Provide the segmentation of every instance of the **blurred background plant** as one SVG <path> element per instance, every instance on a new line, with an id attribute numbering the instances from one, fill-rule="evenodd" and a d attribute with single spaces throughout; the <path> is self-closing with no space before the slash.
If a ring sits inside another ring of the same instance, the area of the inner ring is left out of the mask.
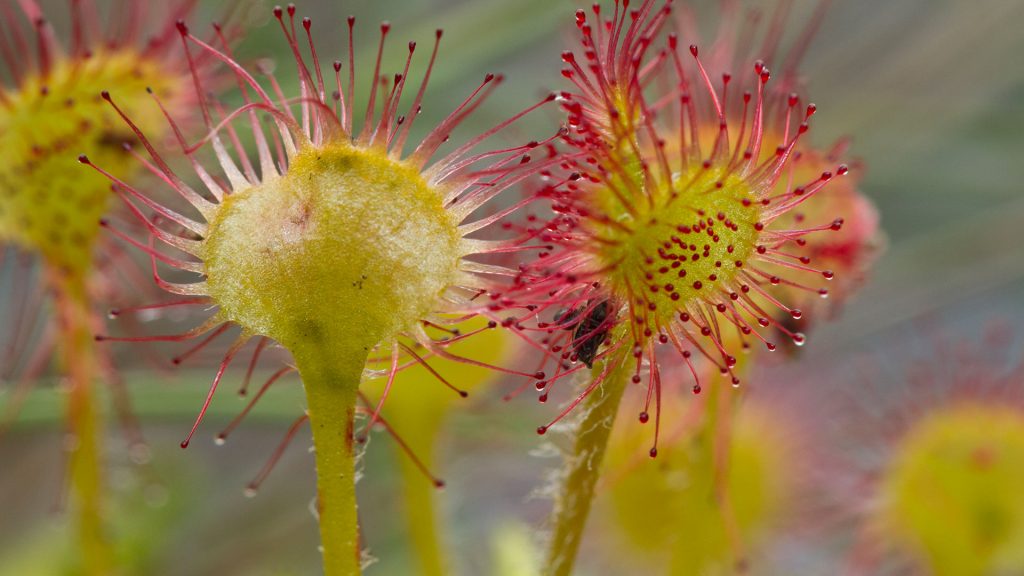
<path id="1" fill-rule="evenodd" d="M 856 359 L 868 353 L 880 363 L 903 366 L 933 319 L 956 332 L 976 330 L 997 315 L 1013 326 L 1024 321 L 1024 258 L 1018 237 L 1024 221 L 1024 162 L 1024 71 L 1016 61 L 1024 43 L 1014 24 L 1024 17 L 1024 4 L 994 0 L 967 3 L 951 0 L 834 0 L 804 67 L 811 97 L 828 122 L 818 122 L 810 135 L 819 146 L 854 133 L 851 151 L 867 168 L 860 186 L 877 205 L 890 245 L 861 292 L 847 304 L 838 320 L 818 326 L 808 346 L 815 353 L 786 366 L 764 367 L 763 390 L 800 385 L 814 388 L 824 410 L 849 386 Z M 154 510 L 152 524 L 140 532 L 136 552 L 149 558 L 145 573 L 174 575 L 309 574 L 318 569 L 317 528 L 308 511 L 314 484 L 311 455 L 298 445 L 287 451 L 255 499 L 242 494 L 304 404 L 300 388 L 289 384 L 272 387 L 225 447 L 198 441 L 183 455 L 177 447 L 208 384 L 208 368 L 182 369 L 171 378 L 157 377 L 139 361 L 137 349 L 116 348 L 152 450 L 159 482 L 115 481 L 138 473 L 114 463 L 112 495 Z M 515 384 L 497 381 L 480 390 L 472 404 L 450 412 L 430 469 L 447 483 L 436 496 L 448 570 L 463 575 L 530 569 L 530 561 L 514 562 L 539 530 L 547 514 L 550 502 L 533 496 L 539 478 L 559 464 L 537 445 L 536 426 L 547 421 L 556 405 L 539 410 L 524 397 L 505 404 L 500 398 Z M 333 24 L 339 33 L 317 35 L 323 58 L 343 54 L 344 16 L 352 12 L 363 22 L 390 19 L 393 37 L 429 43 L 437 26 L 447 29 L 433 83 L 459 95 L 472 89 L 483 71 L 501 71 L 509 78 L 465 130 L 487 127 L 548 89 L 561 87 L 558 74 L 577 2 L 445 0 L 350 2 L 340 8 L 333 1 L 307 0 L 299 6 L 324 30 Z M 21 415 L 0 446 L 0 567 L 20 567 L 19 574 L 51 574 L 61 516 L 48 513 L 61 493 L 61 402 L 44 386 L 28 398 Z M 364 458 L 359 490 L 364 539 L 379 561 L 367 573 L 402 574 L 419 572 L 401 507 L 401 453 L 377 449 L 388 441 L 377 431 Z M 774 573 L 765 567 L 784 566 L 793 574 L 827 574 L 849 548 L 851 536 L 837 531 L 824 543 L 807 544 L 800 532 L 774 535 L 763 557 L 749 562 L 752 573 Z M 236 52 L 242 60 L 269 58 L 286 68 L 291 57 L 277 50 L 279 31 L 265 20 L 246 36 Z M 605 545 L 613 529 L 597 522 L 586 534 L 579 574 L 614 574 L 593 550 Z M 225 394 L 215 400 L 207 417 L 228 424 L 245 402 Z M 11 268 L 4 268 L 0 291 L 0 322 L 10 323 Z M 717 1 L 690 1 L 700 23 L 715 24 Z M 372 59 L 376 39 L 367 25 L 356 53 Z M 853 391 L 867 407 L 892 389 L 857 389 Z M 806 18 L 816 2 L 794 0 L 792 22 Z M 421 128 L 435 124 L 447 107 L 426 107 Z M 217 2 L 200 2 L 200 21 L 217 11 Z M 384 69 L 395 71 L 403 64 L 396 50 Z M 65 13 L 63 0 L 42 2 L 56 13 Z M 269 16 L 269 5 L 253 3 L 250 13 Z M 12 390 L 4 383 L 0 408 L 10 401 Z M 238 367 L 229 376 L 241 381 L 244 370 Z M 636 446 L 645 459 L 647 443 Z M 279 70 L 282 81 L 295 76 Z"/>
<path id="2" fill-rule="evenodd" d="M 787 407 L 748 398 L 735 414 L 724 449 L 729 451 L 723 463 L 716 450 L 714 418 L 709 395 L 695 401 L 689 398 L 684 375 L 682 384 L 665 407 L 677 410 L 672 429 L 667 430 L 657 459 L 651 460 L 634 448 L 643 442 L 642 428 L 620 426 L 611 446 L 602 499 L 606 509 L 598 517 L 597 539 L 605 543 L 606 561 L 617 566 L 616 571 L 627 572 L 631 566 L 643 566 L 644 573 L 687 574 L 728 574 L 743 570 L 747 564 L 763 555 L 758 548 L 772 545 L 771 535 L 794 527 L 800 519 L 800 485 L 810 464 L 806 436 L 793 429 L 792 419 L 787 417 Z"/>
<path id="3" fill-rule="evenodd" d="M 109 575 L 118 563 L 116 535 L 112 530 L 112 502 L 107 501 L 105 425 L 100 414 L 101 389 L 107 388 L 129 436 L 128 452 L 143 461 L 146 450 L 130 410 L 124 383 L 107 351 L 99 348 L 93 339 L 102 321 L 99 307 L 117 305 L 147 291 L 137 280 L 144 275 L 111 237 L 102 234 L 103 223 L 120 216 L 108 181 L 75 171 L 68 157 L 76 150 L 89 150 L 103 161 L 118 165 L 129 157 L 123 145 L 131 136 L 99 95 L 110 89 L 126 95 L 125 109 L 140 116 L 139 125 L 153 130 L 160 138 L 167 132 L 158 109 L 142 112 L 153 94 L 175 111 L 191 110 L 194 100 L 187 87 L 188 67 L 173 56 L 175 19 L 192 15 L 190 2 L 173 2 L 153 12 L 136 3 L 101 25 L 101 11 L 76 2 L 62 10 L 47 11 L 34 0 L 24 0 L 16 6 L 2 5 L 0 36 L 0 144 L 4 152 L 0 167 L 0 263 L 8 289 L 4 328 L 0 333 L 0 381 L 11 380 L 0 424 L 0 438 L 19 413 L 20 406 L 41 378 L 52 377 L 58 381 L 46 391 L 62 396 L 65 403 L 62 446 L 66 460 L 63 504 L 75 522 L 73 554 L 63 557 L 72 571 L 93 575 Z M 73 34 L 57 33 L 49 19 L 62 16 L 69 20 Z M 211 73 L 209 58 L 194 62 L 198 76 Z"/>
<path id="4" fill-rule="evenodd" d="M 866 358 L 847 374 L 848 392 L 835 396 L 829 426 L 822 429 L 830 445 L 838 448 L 832 465 L 820 474 L 825 495 L 837 511 L 836 520 L 854 530 L 854 539 L 845 563 L 855 573 L 997 574 L 1014 574 L 1024 571 L 1024 497 L 1017 488 L 1024 480 L 1024 366 L 1019 329 L 997 320 L 985 327 L 954 330 L 946 324 L 934 324 L 932 334 L 916 338 L 916 346 L 898 367 Z M 850 394 L 856 387 L 862 394 Z"/>

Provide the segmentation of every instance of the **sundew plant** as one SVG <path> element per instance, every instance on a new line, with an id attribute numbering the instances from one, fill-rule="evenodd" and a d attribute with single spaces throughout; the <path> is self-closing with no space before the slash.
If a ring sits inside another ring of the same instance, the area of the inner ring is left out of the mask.
<path id="1" fill-rule="evenodd" d="M 436 340 L 425 329 L 450 323 L 450 316 L 469 318 L 486 309 L 475 301 L 490 291 L 488 278 L 511 270 L 469 258 L 531 249 L 520 239 L 479 239 L 474 234 L 514 212 L 518 204 L 474 217 L 483 206 L 532 173 L 558 160 L 554 152 L 532 163 L 530 152 L 542 146 L 536 141 L 494 152 L 470 153 L 481 142 L 554 98 L 549 96 L 432 162 L 453 129 L 477 108 L 500 77 L 488 72 L 475 90 L 406 154 L 405 146 L 422 104 L 443 32 L 438 29 L 426 73 L 407 112 L 398 111 L 417 43 L 410 41 L 404 72 L 382 78 L 379 63 L 391 25 L 380 24 L 380 44 L 361 127 L 355 128 L 354 16 L 347 19 L 350 46 L 348 62 L 333 62 L 334 81 L 328 84 L 313 42 L 311 18 L 300 19 L 311 53 L 312 71 L 302 55 L 295 6 L 272 9 L 298 68 L 300 92 L 296 97 L 271 96 L 240 63 L 191 34 L 184 21 L 177 24 L 190 62 L 192 45 L 224 62 L 238 77 L 246 103 L 216 127 L 210 119 L 201 78 L 195 76 L 199 100 L 211 132 L 208 139 L 226 187 L 196 157 L 197 148 L 181 140 L 182 152 L 206 190 L 196 190 L 177 175 L 108 91 L 102 94 L 149 151 L 151 171 L 191 205 L 198 219 L 174 211 L 81 155 L 78 160 L 109 177 L 153 239 L 186 256 L 180 259 L 141 243 L 152 259 L 154 280 L 167 291 L 186 298 L 176 304 L 216 310 L 197 327 L 182 335 L 155 339 L 185 340 L 198 337 L 226 321 L 241 326 L 241 335 L 229 346 L 196 421 L 181 447 L 187 447 L 199 426 L 230 361 L 251 337 L 270 337 L 290 352 L 307 394 L 306 412 L 316 445 L 318 483 L 316 507 L 326 574 L 357 574 L 362 563 L 355 495 L 355 418 L 360 382 L 371 354 L 389 358 L 386 387 L 390 387 L 403 366 L 427 363 L 429 355 L 478 363 L 455 356 L 445 348 L 459 338 Z M 258 165 L 242 153 L 238 162 L 222 142 L 237 140 L 232 120 L 247 120 L 257 148 Z M 201 276 L 197 282 L 179 283 L 162 280 L 156 262 Z M 139 202 L 173 225 L 172 231 L 155 224 L 141 212 Z M 269 114 L 274 132 L 268 139 L 258 114 Z M 468 394 L 437 374 L 437 381 L 462 397 Z M 504 369 L 521 377 L 542 378 L 543 374 Z M 182 134 L 172 118 L 168 118 L 176 135 Z"/>
<path id="2" fill-rule="evenodd" d="M 1024 260 L 1013 236 L 1024 218 L 1020 196 L 1024 74 L 1013 64 L 1024 43 L 1013 27 L 1024 7 L 992 0 L 972 7 L 919 0 L 686 0 L 329 2 L 61 0 L 3 0 L 0 8 L 0 576 L 11 574 L 425 574 L 569 575 L 666 574 L 1014 574 L 1024 571 L 1024 510 L 1015 491 L 1022 432 L 1019 320 L 1024 319 Z"/>
<path id="3" fill-rule="evenodd" d="M 194 2 L 178 1 L 154 11 L 136 2 L 125 8 L 124 19 L 111 18 L 108 26 L 99 22 L 109 14 L 86 2 L 71 2 L 67 10 L 50 12 L 33 0 L 5 3 L 0 14 L 0 62 L 4 83 L 0 87 L 0 140 L 4 158 L 0 165 L 0 254 L 10 286 L 10 313 L 0 334 L 5 343 L 0 377 L 13 383 L 2 427 L 17 415 L 20 404 L 36 379 L 52 370 L 64 379 L 69 484 L 80 543 L 75 568 L 89 574 L 108 574 L 112 564 L 112 538 L 103 517 L 103 434 L 97 406 L 99 382 L 111 384 L 122 412 L 127 400 L 110 358 L 94 348 L 93 336 L 98 326 L 98 302 L 140 290 L 131 282 L 137 266 L 101 234 L 101 221 L 114 207 L 108 182 L 100 176 L 77 174 L 67 160 L 71 150 L 87 148 L 109 165 L 129 165 L 123 147 L 129 136 L 99 96 L 109 88 L 127 93 L 125 108 L 138 114 L 140 124 L 152 130 L 155 140 L 165 137 L 159 112 L 141 110 L 146 88 L 164 99 L 172 110 L 184 112 L 193 105 L 192 93 L 186 87 L 190 69 L 170 54 L 176 47 L 175 20 L 194 14 Z M 50 21 L 56 16 L 68 19 L 72 33 L 61 39 Z M 210 77 L 207 58 L 192 67 L 198 76 Z M 132 443 L 142 443 L 133 433 Z"/>
<path id="4" fill-rule="evenodd" d="M 706 63 L 698 44 L 681 47 L 671 3 L 644 2 L 634 10 L 618 5 L 608 14 L 598 5 L 575 13 L 582 51 L 565 51 L 563 76 L 572 84 L 561 96 L 570 129 L 565 139 L 568 150 L 561 168 L 572 172 L 564 189 L 549 192 L 555 217 L 542 228 L 541 237 L 564 249 L 525 266 L 512 293 L 532 303 L 538 313 L 554 306 L 568 306 L 537 326 L 556 365 L 551 378 L 542 384 L 542 397 L 572 373 L 590 368 L 589 383 L 550 424 L 537 429 L 542 435 L 578 406 L 585 411 L 557 502 L 548 570 L 559 575 L 570 573 L 610 429 L 627 383 L 646 388 L 637 420 L 654 425 L 650 458 L 657 458 L 666 376 L 674 363 L 689 368 L 695 395 L 704 391 L 698 365 L 710 362 L 724 378 L 710 386 L 741 386 L 739 351 L 752 345 L 776 352 L 776 335 L 802 347 L 808 337 L 789 322 L 803 320 L 804 311 L 784 301 L 782 288 L 826 298 L 836 271 L 820 267 L 812 256 L 817 238 L 843 230 L 844 216 L 817 212 L 818 221 L 795 217 L 828 196 L 833 180 L 848 176 L 847 164 L 826 165 L 820 174 L 796 167 L 816 107 L 797 94 L 796 67 L 810 35 L 799 38 L 773 87 L 771 65 L 763 58 L 744 63 L 744 50 L 729 45 L 733 37 L 720 38 Z M 777 13 L 759 51 L 773 60 L 784 23 Z M 725 8 L 724 36 L 739 16 Z"/>

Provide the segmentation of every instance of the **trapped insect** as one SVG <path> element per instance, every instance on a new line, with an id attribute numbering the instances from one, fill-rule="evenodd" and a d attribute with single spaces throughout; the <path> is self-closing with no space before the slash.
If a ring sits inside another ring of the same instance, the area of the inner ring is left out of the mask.
<path id="1" fill-rule="evenodd" d="M 610 306 L 609 300 L 604 300 L 595 304 L 589 300 L 586 306 L 570 311 L 560 311 L 555 317 L 555 322 L 561 325 L 566 330 L 573 330 L 573 338 L 568 348 L 573 352 L 570 357 L 582 361 L 588 368 L 592 368 L 598 350 L 606 338 L 611 324 L 608 320 L 608 314 Z"/>

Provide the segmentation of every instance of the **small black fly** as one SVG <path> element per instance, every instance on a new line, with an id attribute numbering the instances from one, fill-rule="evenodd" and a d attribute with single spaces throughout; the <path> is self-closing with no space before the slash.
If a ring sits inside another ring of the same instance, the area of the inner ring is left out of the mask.
<path id="1" fill-rule="evenodd" d="M 610 325 L 607 321 L 610 305 L 608 299 L 595 304 L 590 301 L 583 307 L 575 310 L 558 312 L 554 319 L 564 330 L 573 330 L 573 340 L 569 347 L 578 359 L 582 361 L 588 368 L 592 368 L 598 350 L 607 337 Z"/>

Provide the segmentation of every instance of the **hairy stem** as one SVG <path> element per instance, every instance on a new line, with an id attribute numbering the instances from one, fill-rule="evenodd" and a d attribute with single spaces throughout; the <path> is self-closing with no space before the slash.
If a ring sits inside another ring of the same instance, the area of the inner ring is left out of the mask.
<path id="1" fill-rule="evenodd" d="M 327 345 L 292 351 L 306 390 L 309 420 L 312 430 L 316 457 L 317 479 L 317 507 L 325 576 L 353 576 L 361 573 L 360 548 L 355 487 L 355 466 L 353 446 L 354 415 L 358 388 L 366 358 L 366 353 L 346 353 Z"/>
<path id="2" fill-rule="evenodd" d="M 95 354 L 91 311 L 83 282 L 74 280 L 54 281 L 57 293 L 64 370 L 68 378 L 68 415 L 70 431 L 75 437 L 69 456 L 70 483 L 82 574 L 90 576 L 104 576 L 110 574 L 113 564 L 112 544 L 108 537 L 103 517 L 102 452 L 102 428 L 96 402 L 95 380 L 97 365 Z"/>
<path id="3" fill-rule="evenodd" d="M 567 576 L 571 573 L 582 537 L 615 418 L 629 375 L 628 363 L 611 360 L 619 365 L 612 370 L 603 383 L 587 397 L 582 407 L 585 414 L 577 429 L 573 451 L 566 463 L 567 468 L 562 487 L 556 501 L 552 522 L 554 529 L 543 574 L 547 576 Z M 592 370 L 592 377 L 596 379 L 607 366 L 599 364 Z"/>

